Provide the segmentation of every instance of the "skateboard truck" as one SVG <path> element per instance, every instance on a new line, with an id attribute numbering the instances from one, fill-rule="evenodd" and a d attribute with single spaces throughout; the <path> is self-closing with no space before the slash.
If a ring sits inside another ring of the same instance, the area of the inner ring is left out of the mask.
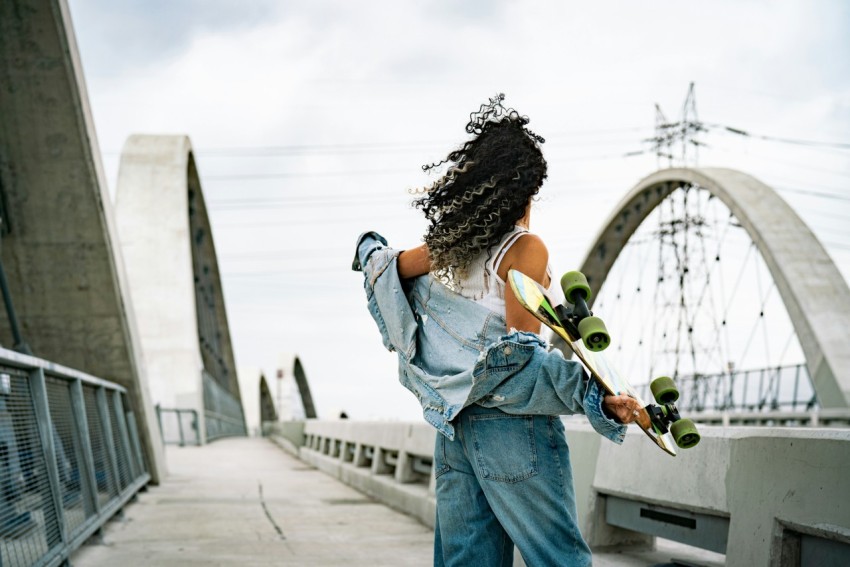
<path id="1" fill-rule="evenodd" d="M 581 297 L 581 307 L 577 305 L 568 306 L 566 305 L 558 305 L 555 309 L 560 320 L 572 338 L 576 341 L 581 340 L 581 336 L 578 330 L 578 325 L 582 319 L 593 315 L 587 307 L 586 301 Z"/>
<path id="2" fill-rule="evenodd" d="M 661 433 L 668 433 L 670 424 L 682 419 L 676 407 L 673 403 L 666 403 L 659 406 L 652 404 L 647 405 L 645 409 L 649 415 L 652 423 Z"/>
<path id="3" fill-rule="evenodd" d="M 581 272 L 574 271 L 565 273 L 561 280 L 561 285 L 568 305 L 561 305 L 554 308 L 564 324 L 565 329 L 575 341 L 581 340 L 587 349 L 594 352 L 602 351 L 609 346 L 611 340 L 604 323 L 600 318 L 593 316 L 588 304 L 591 298 L 591 290 L 586 278 Z"/>
<path id="4" fill-rule="evenodd" d="M 700 441 L 700 435 L 692 420 L 681 417 L 675 404 L 679 397 L 679 391 L 673 379 L 664 375 L 653 380 L 650 384 L 650 389 L 655 400 L 658 405 L 648 404 L 645 409 L 649 415 L 653 427 L 663 434 L 669 431 L 679 447 L 688 448 L 695 446 Z"/>

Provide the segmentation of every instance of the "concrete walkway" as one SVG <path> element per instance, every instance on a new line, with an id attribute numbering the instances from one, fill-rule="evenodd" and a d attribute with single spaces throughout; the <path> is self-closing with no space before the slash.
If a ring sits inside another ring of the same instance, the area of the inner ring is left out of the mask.
<path id="1" fill-rule="evenodd" d="M 101 543 L 84 546 L 71 557 L 75 567 L 234 565 L 247 566 L 290 565 L 353 566 L 364 565 L 432 565 L 432 531 L 410 517 L 393 511 L 290 456 L 268 440 L 243 438 L 217 441 L 204 447 L 167 448 L 169 476 L 161 486 L 150 488 L 124 510 L 124 515 L 107 524 Z"/>
<path id="2" fill-rule="evenodd" d="M 398 513 L 294 458 L 266 438 L 222 439 L 204 447 L 167 448 L 169 475 L 161 486 L 151 487 L 106 526 L 102 538 L 79 549 L 71 558 L 75 567 L 263 566 L 426 566 L 432 564 L 433 532 L 411 517 Z M 723 556 L 660 540 L 656 551 L 611 551 L 594 555 L 595 567 L 643 567 L 651 565 L 668 565 L 675 556 L 687 565 L 723 565 Z M 524 565 L 517 553 L 515 565 Z"/>

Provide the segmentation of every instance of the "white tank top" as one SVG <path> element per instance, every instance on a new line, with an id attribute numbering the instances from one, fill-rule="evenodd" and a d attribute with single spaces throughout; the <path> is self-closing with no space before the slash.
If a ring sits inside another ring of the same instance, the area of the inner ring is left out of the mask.
<path id="1" fill-rule="evenodd" d="M 471 263 L 466 276 L 460 279 L 457 291 L 463 296 L 476 302 L 486 307 L 490 310 L 505 316 L 505 297 L 506 283 L 498 274 L 498 269 L 508 250 L 525 234 L 530 233 L 525 227 L 517 226 L 505 235 L 500 242 L 482 253 Z M 551 275 L 551 271 L 547 265 L 547 274 L 550 280 L 550 292 L 560 291 L 559 286 L 555 286 Z M 553 301 L 562 302 L 562 297 L 552 296 Z"/>

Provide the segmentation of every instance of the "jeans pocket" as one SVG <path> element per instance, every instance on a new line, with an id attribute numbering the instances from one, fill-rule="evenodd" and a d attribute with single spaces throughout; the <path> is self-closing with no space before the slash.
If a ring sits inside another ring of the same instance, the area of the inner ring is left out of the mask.
<path id="1" fill-rule="evenodd" d="M 486 414 L 472 416 L 471 426 L 473 435 L 475 455 L 480 475 L 484 479 L 501 482 L 514 483 L 530 478 L 538 473 L 536 449 L 534 439 L 534 418 L 530 416 L 519 416 L 503 414 Z"/>
<path id="2" fill-rule="evenodd" d="M 437 433 L 436 438 L 433 465 L 435 478 L 438 478 L 447 472 L 451 470 L 451 468 L 448 464 L 445 447 L 446 439 L 444 435 Z"/>

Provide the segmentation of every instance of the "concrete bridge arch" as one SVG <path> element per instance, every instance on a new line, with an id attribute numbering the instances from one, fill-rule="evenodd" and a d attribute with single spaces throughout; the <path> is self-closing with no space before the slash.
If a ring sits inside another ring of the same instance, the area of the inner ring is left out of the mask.
<path id="1" fill-rule="evenodd" d="M 116 195 L 116 212 L 131 292 L 137 303 L 146 307 L 137 313 L 143 354 L 151 376 L 151 391 L 155 402 L 165 408 L 194 409 L 198 415 L 199 443 L 226 435 L 246 434 L 245 422 L 214 243 L 190 140 L 185 136 L 133 135 L 127 141 L 122 152 Z"/>
<path id="2" fill-rule="evenodd" d="M 771 188 L 753 177 L 736 170 L 720 168 L 672 168 L 655 172 L 642 180 L 624 197 L 604 224 L 583 263 L 582 270 L 587 276 L 595 298 L 620 252 L 637 228 L 659 204 L 677 188 L 692 185 L 705 189 L 724 203 L 751 237 L 767 266 L 787 309 L 806 359 L 806 363 L 821 405 L 825 408 L 850 408 L 850 350 L 847 346 L 846 329 L 850 328 L 850 289 L 822 245 L 791 207 Z"/>
<path id="3" fill-rule="evenodd" d="M 242 401 L 247 429 L 251 436 L 262 435 L 262 423 L 278 421 L 278 410 L 276 404 L 274 379 L 270 382 L 263 371 L 256 367 L 240 367 L 238 372 Z"/>
<path id="4" fill-rule="evenodd" d="M 129 408 L 134 414 L 145 460 L 153 481 L 157 484 L 166 474 L 165 460 L 148 387 L 148 375 L 141 355 L 135 315 L 118 238 L 116 222 L 103 169 L 80 57 L 66 2 L 0 2 L 0 238 L 9 291 L 17 317 L 0 316 L 0 344 L 117 383 L 127 389 Z"/>
<path id="5" fill-rule="evenodd" d="M 286 398 L 278 408 L 278 417 L 282 420 L 306 418 L 313 419 L 317 417 L 317 413 L 304 366 L 298 354 L 291 352 L 281 352 L 278 358 L 277 376 L 285 391 L 283 397 Z"/>
<path id="6" fill-rule="evenodd" d="M 272 422 L 278 421 L 277 409 L 275 406 L 272 394 L 264 375 L 260 375 L 259 394 L 259 423 Z"/>

